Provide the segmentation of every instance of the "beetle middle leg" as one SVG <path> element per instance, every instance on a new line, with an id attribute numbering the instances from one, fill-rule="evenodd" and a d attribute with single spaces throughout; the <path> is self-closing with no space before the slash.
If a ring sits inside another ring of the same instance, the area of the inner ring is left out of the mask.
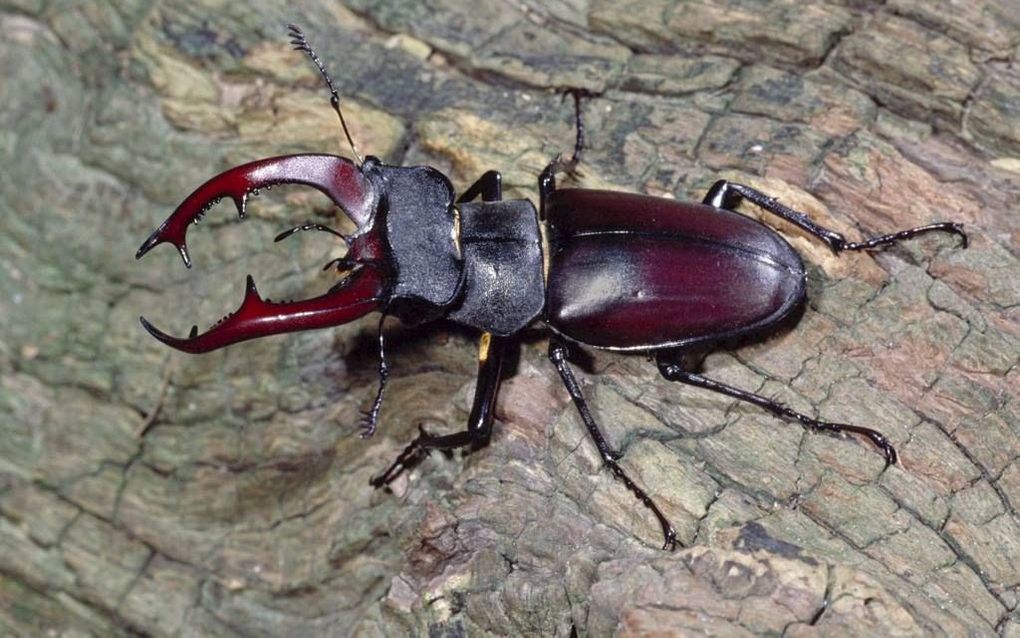
<path id="1" fill-rule="evenodd" d="M 564 161 L 559 154 L 543 169 L 539 176 L 539 211 L 540 219 L 545 219 L 545 211 L 548 198 L 556 188 L 555 175 L 560 172 L 572 173 L 581 160 L 582 153 L 585 146 L 585 129 L 582 115 L 581 100 L 595 95 L 584 88 L 571 88 L 564 91 L 563 96 L 571 95 L 574 101 L 575 121 L 575 143 L 571 159 Z"/>
<path id="2" fill-rule="evenodd" d="M 487 445 L 491 437 L 496 399 L 501 382 L 503 365 L 510 339 L 483 333 L 479 345 L 479 367 L 473 403 L 466 430 L 447 435 L 433 436 L 421 428 L 418 436 L 408 444 L 394 462 L 381 474 L 371 479 L 371 485 L 378 488 L 390 483 L 403 471 L 415 465 L 432 449 L 451 449 L 470 446 L 473 450 Z"/>
<path id="3" fill-rule="evenodd" d="M 945 232 L 958 235 L 962 240 L 963 248 L 967 247 L 968 237 L 964 232 L 961 224 L 952 222 L 939 222 L 899 231 L 894 233 L 872 237 L 860 242 L 850 242 L 841 234 L 818 225 L 807 216 L 780 203 L 777 199 L 746 185 L 720 180 L 711 187 L 703 201 L 706 205 L 734 211 L 741 200 L 745 199 L 764 210 L 790 222 L 824 242 L 836 253 L 846 250 L 856 251 L 872 249 L 893 244 L 926 232 Z"/>
<path id="4" fill-rule="evenodd" d="M 873 429 L 865 427 L 824 421 L 812 418 L 797 412 L 774 400 L 701 376 L 686 369 L 680 353 L 673 351 L 660 351 L 656 356 L 658 367 L 661 375 L 668 380 L 688 384 L 715 392 L 759 406 L 778 417 L 796 420 L 807 429 L 816 432 L 830 432 L 838 434 L 850 433 L 864 436 L 880 449 L 886 460 L 886 466 L 897 463 L 897 453 L 894 447 L 884 435 Z"/>
<path id="5" fill-rule="evenodd" d="M 554 338 L 550 343 L 548 356 L 556 368 L 602 458 L 604 464 L 638 499 L 641 503 L 651 510 L 661 526 L 664 537 L 664 549 L 675 549 L 677 542 L 675 529 L 648 494 L 632 480 L 626 474 L 617 462 L 617 455 L 610 448 L 594 419 L 567 360 L 567 348 Z"/>
<path id="6" fill-rule="evenodd" d="M 502 200 L 502 175 L 497 171 L 491 170 L 486 172 L 477 180 L 472 185 L 467 188 L 457 200 L 458 203 L 468 202 L 473 200 L 480 196 L 483 201 L 489 202 Z"/>

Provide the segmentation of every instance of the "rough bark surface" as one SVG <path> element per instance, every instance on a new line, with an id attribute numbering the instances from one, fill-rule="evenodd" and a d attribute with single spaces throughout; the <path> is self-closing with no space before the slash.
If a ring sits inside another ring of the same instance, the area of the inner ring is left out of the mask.
<path id="1" fill-rule="evenodd" d="M 1020 261 L 1020 10 L 1015 0 L 801 0 L 645 0 L 302 2 L 0 0 L 0 635 L 314 635 L 611 634 L 1020 635 Z M 553 89 L 578 85 L 605 93 L 587 105 L 590 147 L 576 183 L 694 199 L 719 175 L 751 183 L 853 237 L 948 218 L 966 223 L 973 245 L 963 252 L 952 238 L 928 236 L 881 253 L 837 257 L 798 232 L 780 227 L 808 262 L 810 305 L 798 326 L 763 343 L 707 357 L 705 374 L 782 400 L 800 411 L 880 429 L 898 446 L 903 464 L 886 468 L 876 450 L 859 441 L 819 436 L 714 394 L 665 382 L 644 358 L 596 354 L 581 382 L 624 465 L 677 523 L 684 549 L 663 553 L 655 521 L 601 465 L 535 332 L 500 394 L 493 445 L 474 454 L 434 455 L 385 492 L 367 486 L 423 423 L 436 432 L 461 429 L 469 407 L 475 364 L 472 337 L 444 325 L 415 331 L 389 326 L 393 376 L 378 436 L 366 441 L 355 436 L 358 413 L 370 403 L 376 380 L 372 318 L 331 331 L 264 339 L 196 358 L 170 352 L 144 334 L 136 319 L 142 313 L 179 334 L 235 308 L 250 271 L 270 298 L 308 296 L 332 281 L 317 268 L 338 249 L 325 233 L 273 245 L 272 235 L 295 221 L 342 222 L 321 196 L 304 188 L 277 189 L 259 199 L 243 225 L 222 205 L 193 234 L 193 272 L 167 247 L 136 263 L 132 255 L 142 239 L 194 187 L 228 165 L 284 152 L 346 152 L 318 77 L 284 37 L 285 22 L 302 24 L 337 77 L 360 148 L 393 162 L 435 164 L 463 188 L 485 169 L 502 169 L 510 196 L 535 197 L 535 176 L 550 157 L 572 146 L 571 111 Z"/>

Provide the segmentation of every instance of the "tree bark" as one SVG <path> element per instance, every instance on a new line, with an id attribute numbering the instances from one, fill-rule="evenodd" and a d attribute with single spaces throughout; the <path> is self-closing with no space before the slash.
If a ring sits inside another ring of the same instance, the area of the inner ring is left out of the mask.
<path id="1" fill-rule="evenodd" d="M 564 0 L 304 3 L 0 0 L 0 153 L 0 633 L 20 635 L 416 635 L 852 634 L 1020 635 L 1020 261 L 1020 71 L 1020 14 L 1014 1 Z M 817 435 L 725 397 L 665 381 L 644 357 L 597 353 L 577 372 L 595 414 L 626 469 L 675 522 L 683 548 L 664 553 L 655 519 L 602 465 L 546 354 L 546 334 L 530 331 L 499 397 L 493 443 L 475 453 L 434 454 L 384 491 L 368 485 L 423 425 L 437 434 L 464 428 L 474 383 L 476 337 L 442 323 L 412 329 L 387 323 L 391 380 L 376 438 L 356 437 L 359 412 L 370 404 L 376 387 L 375 321 L 246 343 L 200 357 L 171 353 L 138 327 L 140 313 L 178 335 L 236 308 L 249 271 L 269 298 L 307 297 L 329 288 L 336 276 L 318 268 L 342 248 L 326 233 L 271 242 L 286 225 L 311 220 L 343 227 L 343 216 L 310 188 L 275 189 L 256 200 L 243 224 L 222 204 L 189 236 L 195 268 L 187 272 L 169 247 L 136 262 L 132 252 L 178 202 L 211 175 L 240 162 L 287 152 L 348 152 L 315 69 L 286 42 L 285 23 L 302 25 L 336 80 L 359 149 L 392 163 L 436 165 L 462 190 L 488 168 L 503 172 L 506 196 L 534 198 L 540 168 L 573 145 L 573 111 L 557 94 L 562 87 L 585 87 L 602 95 L 584 103 L 589 145 L 577 176 L 560 183 L 698 200 L 718 177 L 749 183 L 855 239 L 939 220 L 964 222 L 972 245 L 932 234 L 882 252 L 835 256 L 811 237 L 767 217 L 805 258 L 810 302 L 799 325 L 767 340 L 707 356 L 705 375 L 778 399 L 801 412 L 882 430 L 898 448 L 902 462 L 890 468 L 868 442 Z"/>

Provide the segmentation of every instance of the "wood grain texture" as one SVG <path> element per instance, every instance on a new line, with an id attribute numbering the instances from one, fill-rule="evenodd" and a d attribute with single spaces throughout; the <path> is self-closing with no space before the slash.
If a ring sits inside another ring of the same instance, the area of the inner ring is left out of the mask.
<path id="1" fill-rule="evenodd" d="M 750 1 L 642 0 L 303 2 L 0 0 L 0 635 L 571 635 L 645 634 L 1020 635 L 1020 215 L 1020 20 L 1014 0 Z M 315 70 L 286 44 L 285 23 L 300 23 L 333 71 L 360 149 L 392 162 L 433 164 L 463 188 L 487 168 L 502 170 L 508 196 L 535 197 L 535 177 L 549 158 L 572 147 L 571 110 L 556 91 L 566 85 L 605 92 L 586 106 L 590 146 L 575 184 L 696 200 L 719 176 L 750 183 L 853 238 L 946 218 L 966 223 L 973 245 L 962 252 L 951 238 L 925 237 L 879 254 L 836 256 L 795 230 L 777 225 L 807 262 L 810 304 L 799 326 L 766 342 L 707 357 L 705 374 L 779 399 L 800 411 L 882 430 L 897 445 L 903 464 L 890 468 L 864 443 L 814 435 L 723 397 L 664 381 L 644 358 L 598 354 L 580 380 L 622 463 L 676 522 L 684 549 L 662 553 L 654 520 L 602 466 L 546 355 L 542 334 L 530 335 L 499 399 L 493 445 L 471 454 L 433 455 L 387 493 L 367 485 L 424 423 L 434 433 L 460 429 L 469 409 L 475 369 L 473 337 L 443 325 L 412 330 L 390 325 L 392 381 L 376 438 L 357 438 L 358 412 L 372 402 L 376 372 L 372 317 L 339 329 L 253 341 L 197 358 L 171 353 L 141 331 L 139 313 L 182 335 L 237 307 L 248 271 L 270 299 L 311 296 L 329 288 L 333 275 L 317 271 L 339 248 L 323 233 L 272 244 L 274 234 L 299 221 L 344 224 L 318 192 L 279 188 L 256 199 L 242 225 L 225 202 L 190 234 L 195 269 L 186 272 L 170 247 L 134 262 L 137 245 L 193 187 L 226 167 L 284 152 L 347 152 Z"/>

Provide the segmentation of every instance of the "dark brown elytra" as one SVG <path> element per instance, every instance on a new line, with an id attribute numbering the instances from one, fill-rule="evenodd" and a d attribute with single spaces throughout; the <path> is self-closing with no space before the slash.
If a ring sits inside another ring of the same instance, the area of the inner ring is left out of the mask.
<path id="1" fill-rule="evenodd" d="M 174 245 L 190 269 L 185 233 L 217 200 L 231 197 L 243 219 L 248 193 L 278 184 L 306 184 L 323 192 L 352 219 L 357 229 L 347 236 L 319 224 L 304 224 L 278 235 L 278 241 L 302 230 L 327 231 L 344 239 L 347 255 L 328 264 L 340 277 L 328 292 L 313 299 L 279 304 L 261 299 L 250 276 L 241 308 L 202 334 L 194 327 L 187 339 L 167 335 L 142 318 L 143 327 L 162 343 L 189 353 L 206 352 L 252 338 L 344 324 L 376 310 L 413 324 L 444 318 L 480 332 L 477 385 L 466 430 L 438 436 L 422 431 L 372 484 L 381 488 L 433 449 L 478 448 L 489 443 L 504 361 L 522 330 L 538 321 L 552 330 L 548 353 L 608 469 L 654 514 L 662 528 L 665 549 L 676 547 L 676 531 L 653 500 L 624 472 L 591 413 L 568 361 L 568 344 L 653 355 L 663 377 L 748 402 L 812 430 L 866 437 L 882 452 L 888 465 L 897 461 L 896 450 L 884 435 L 867 427 L 822 421 L 796 412 L 775 401 L 701 376 L 684 365 L 684 354 L 738 337 L 767 335 L 795 315 L 805 302 L 805 270 L 800 257 L 775 230 L 734 210 L 744 200 L 795 225 L 838 252 L 876 249 L 931 231 L 957 234 L 967 244 L 960 223 L 939 222 L 853 243 L 751 187 L 719 180 L 700 203 L 686 203 L 640 195 L 582 189 L 556 189 L 555 175 L 576 168 L 585 142 L 579 101 L 586 93 L 573 89 L 577 138 L 571 159 L 555 158 L 538 177 L 539 208 L 524 200 L 503 200 L 500 173 L 489 170 L 456 199 L 450 181 L 433 168 L 388 166 L 370 155 L 362 161 L 349 135 L 331 79 L 298 27 L 289 27 L 294 46 L 311 58 L 327 83 L 334 107 L 357 161 L 331 155 L 306 154 L 262 159 L 226 171 L 197 188 L 139 248 L 137 259 L 162 242 Z M 374 433 L 388 377 L 381 320 L 379 325 L 380 382 L 376 397 L 362 424 L 363 437 Z"/>

